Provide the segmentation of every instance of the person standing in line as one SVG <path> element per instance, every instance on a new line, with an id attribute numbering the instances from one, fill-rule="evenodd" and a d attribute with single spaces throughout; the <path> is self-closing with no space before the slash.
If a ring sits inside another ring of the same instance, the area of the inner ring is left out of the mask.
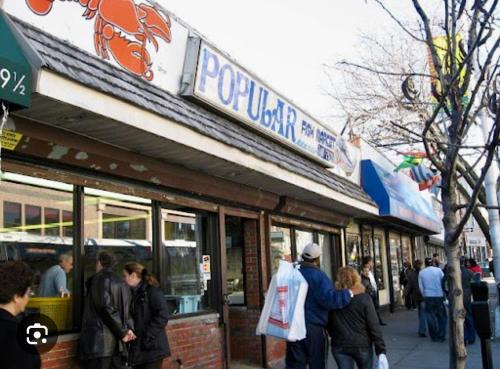
<path id="1" fill-rule="evenodd" d="M 495 276 L 494 267 L 494 261 L 492 257 L 489 261 L 489 272 L 491 277 L 494 277 Z"/>
<path id="2" fill-rule="evenodd" d="M 433 342 L 441 342 L 445 341 L 446 333 L 447 315 L 444 300 L 443 282 L 444 274 L 442 270 L 438 267 L 436 267 L 431 258 L 426 258 L 425 261 L 426 268 L 420 272 L 418 278 L 419 288 L 424 299 L 426 318 L 430 337 Z"/>
<path id="3" fill-rule="evenodd" d="M 385 354 L 386 350 L 380 326 L 373 302 L 369 295 L 365 293 L 353 297 L 351 303 L 343 309 L 331 311 L 329 315 L 328 331 L 331 337 L 331 346 L 332 354 L 336 362 L 339 369 L 353 369 L 355 362 L 358 369 L 372 369 L 373 365 L 373 345 L 375 348 L 375 352 L 377 356 Z M 362 279 L 356 270 L 350 267 L 344 267 L 339 269 L 337 276 L 336 288 L 339 289 L 345 288 L 350 289 L 354 288 L 360 284 Z M 363 270 L 367 271 L 367 267 Z"/>
<path id="4" fill-rule="evenodd" d="M 53 266 L 46 270 L 44 274 L 42 275 L 39 290 L 39 297 L 60 297 L 71 294 L 67 286 L 67 274 L 70 273 L 73 268 L 73 257 L 71 253 L 67 253 L 65 254 L 61 254 L 58 259 L 58 264 Z"/>
<path id="5" fill-rule="evenodd" d="M 373 291 L 371 297 L 373 298 L 373 302 L 376 310 L 379 321 L 379 324 L 383 326 L 387 325 L 382 319 L 380 315 L 379 309 L 380 307 L 379 303 L 378 290 L 378 285 L 376 281 L 373 273 L 373 269 L 374 265 L 373 260 L 371 256 L 367 256 L 363 258 L 362 263 L 362 267 L 363 269 L 368 268 L 369 272 L 368 277 L 369 275 L 370 282 L 372 286 Z"/>
<path id="6" fill-rule="evenodd" d="M 130 316 L 130 309 L 131 295 L 129 287 L 119 278 L 114 273 L 113 269 L 115 262 L 114 256 L 110 253 L 103 251 L 98 256 L 96 263 L 96 273 L 86 281 L 86 293 L 84 301 L 84 309 L 80 339 L 80 355 L 85 369 L 121 369 L 127 355 L 126 344 L 136 338 L 133 332 L 133 322 Z"/>
<path id="7" fill-rule="evenodd" d="M 168 310 L 165 298 L 159 288 L 157 280 L 150 274 L 144 266 L 136 262 L 130 262 L 124 265 L 123 277 L 125 281 L 132 291 L 131 314 L 134 321 L 134 333 L 138 338 L 131 342 L 128 358 L 128 363 L 135 369 L 161 369 L 164 358 L 171 355 L 165 330 L 168 322 Z"/>
<path id="8" fill-rule="evenodd" d="M 327 340 L 325 328 L 328 322 L 328 314 L 330 310 L 341 309 L 349 304 L 353 296 L 364 292 L 362 285 L 357 285 L 351 289 L 347 289 L 335 290 L 332 282 L 329 278 L 320 268 L 320 262 L 321 250 L 320 246 L 314 243 L 309 243 L 304 248 L 302 254 L 302 260 L 299 270 L 308 283 L 308 289 L 304 308 L 305 310 L 306 338 L 295 342 L 287 342 L 286 347 L 286 369 L 325 369 L 327 352 L 326 346 Z"/>
<path id="9" fill-rule="evenodd" d="M 434 253 L 432 259 L 432 263 L 433 261 L 434 266 L 440 268 L 442 270 L 444 270 L 445 264 L 442 263 L 439 257 L 439 255 L 438 253 Z"/>
<path id="10" fill-rule="evenodd" d="M 425 305 L 422 295 L 419 288 L 418 280 L 419 274 L 422 268 L 423 264 L 422 260 L 415 260 L 415 268 L 410 270 L 408 274 L 407 295 L 411 296 L 411 298 L 416 306 L 418 311 L 418 317 L 419 321 L 418 330 L 418 337 L 426 337 L 426 326 Z"/>
<path id="11" fill-rule="evenodd" d="M 469 264 L 470 266 L 468 268 L 474 275 L 477 280 L 480 280 L 483 276 L 481 267 L 479 266 L 474 258 L 470 258 L 469 260 Z"/>
<path id="12" fill-rule="evenodd" d="M 19 261 L 9 261 L 0 263 L 0 276 L 1 280 L 0 287 L 0 368 L 5 369 L 40 369 L 41 365 L 40 355 L 36 349 L 31 345 L 32 350 L 28 351 L 22 347 L 18 339 L 19 321 L 17 317 L 24 312 L 29 301 L 30 295 L 30 288 L 34 281 L 34 273 L 26 263 Z"/>

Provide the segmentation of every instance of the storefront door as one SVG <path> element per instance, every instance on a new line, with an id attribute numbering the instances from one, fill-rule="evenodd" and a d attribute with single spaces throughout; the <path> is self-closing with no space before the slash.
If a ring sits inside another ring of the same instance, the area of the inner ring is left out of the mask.
<path id="1" fill-rule="evenodd" d="M 261 366 L 263 362 L 262 338 L 255 335 L 255 329 L 257 325 L 260 313 L 260 280 L 258 261 L 259 247 L 258 214 L 244 213 L 226 210 L 220 220 L 224 222 L 221 228 L 222 279 L 223 305 L 223 313 L 226 332 L 226 357 L 228 368 L 238 363 Z"/>

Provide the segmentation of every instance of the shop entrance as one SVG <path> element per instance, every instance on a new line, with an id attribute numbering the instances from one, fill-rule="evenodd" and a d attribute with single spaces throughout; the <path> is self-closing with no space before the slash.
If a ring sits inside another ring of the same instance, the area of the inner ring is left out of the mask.
<path id="1" fill-rule="evenodd" d="M 245 216 L 238 214 L 226 212 L 223 217 L 223 228 L 221 232 L 223 241 L 221 245 L 222 265 L 222 281 L 224 301 L 223 308 L 224 320 L 226 328 L 226 357 L 228 367 L 236 367 L 238 363 L 262 366 L 263 360 L 262 340 L 260 336 L 256 336 L 255 331 L 260 314 L 260 292 L 258 256 L 259 250 L 258 214 Z"/>

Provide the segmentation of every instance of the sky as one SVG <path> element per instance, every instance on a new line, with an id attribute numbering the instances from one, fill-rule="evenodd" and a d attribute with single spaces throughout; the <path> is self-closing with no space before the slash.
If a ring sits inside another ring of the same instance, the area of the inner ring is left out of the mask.
<path id="1" fill-rule="evenodd" d="M 247 1 L 213 0 L 160 0 L 161 4 L 204 35 L 218 47 L 232 56 L 244 67 L 250 70 L 265 81 L 272 87 L 319 120 L 340 130 L 343 122 L 332 121 L 332 101 L 324 94 L 328 86 L 323 65 L 353 58 L 358 51 L 356 47 L 360 33 L 382 34 L 387 30 L 395 31 L 395 25 L 373 0 L 257 0 Z M 385 3 L 399 14 L 414 15 L 414 11 L 409 0 L 386 0 Z"/>

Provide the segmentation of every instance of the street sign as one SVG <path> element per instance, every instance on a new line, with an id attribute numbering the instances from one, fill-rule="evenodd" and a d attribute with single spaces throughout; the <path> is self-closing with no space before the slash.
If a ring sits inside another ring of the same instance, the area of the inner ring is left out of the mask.
<path id="1" fill-rule="evenodd" d="M 31 92 L 32 84 L 31 67 L 9 25 L 4 12 L 0 12 L 0 100 L 1 100 L 18 107 L 29 107 L 31 102 Z"/>

